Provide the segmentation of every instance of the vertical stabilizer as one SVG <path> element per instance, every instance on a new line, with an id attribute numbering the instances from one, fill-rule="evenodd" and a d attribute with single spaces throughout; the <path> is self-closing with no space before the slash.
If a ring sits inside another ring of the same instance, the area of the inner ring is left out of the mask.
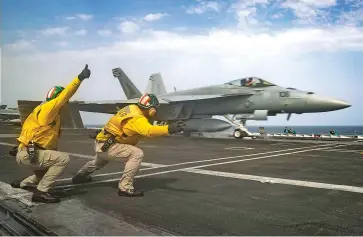
<path id="1" fill-rule="evenodd" d="M 156 95 L 165 94 L 167 93 L 162 77 L 160 73 L 153 73 L 149 78 L 148 84 L 146 88 L 145 93 L 152 93 Z"/>
<path id="2" fill-rule="evenodd" d="M 127 98 L 128 99 L 140 98 L 142 95 L 141 93 L 133 83 L 123 71 L 121 68 L 114 68 L 116 69 L 112 69 L 113 76 L 117 78 L 119 80 L 120 84 L 122 87 Z"/>

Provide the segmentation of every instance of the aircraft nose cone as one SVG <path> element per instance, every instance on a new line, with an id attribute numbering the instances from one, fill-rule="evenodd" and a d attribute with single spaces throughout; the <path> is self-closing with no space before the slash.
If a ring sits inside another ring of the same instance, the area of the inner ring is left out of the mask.
<path id="1" fill-rule="evenodd" d="M 308 109 L 313 110 L 317 112 L 324 112 L 338 110 L 350 107 L 351 105 L 348 103 L 344 101 L 335 99 L 333 98 L 328 98 L 316 96 L 315 96 L 308 98 L 306 105 Z"/>

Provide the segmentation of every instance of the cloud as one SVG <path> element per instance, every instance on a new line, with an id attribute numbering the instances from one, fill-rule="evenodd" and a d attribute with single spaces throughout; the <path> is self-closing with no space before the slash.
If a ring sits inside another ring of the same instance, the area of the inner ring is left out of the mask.
<path id="1" fill-rule="evenodd" d="M 74 33 L 76 35 L 83 36 L 87 34 L 87 30 L 81 29 L 83 30 L 79 30 Z"/>
<path id="2" fill-rule="evenodd" d="M 68 46 L 69 44 L 69 42 L 63 41 L 59 42 L 55 42 L 55 45 L 62 47 Z"/>
<path id="3" fill-rule="evenodd" d="M 64 19 L 69 20 L 73 20 L 77 19 L 85 21 L 91 20 L 93 17 L 93 15 L 87 14 L 76 14 L 73 16 L 69 16 Z"/>
<path id="4" fill-rule="evenodd" d="M 272 15 L 272 19 L 278 19 L 283 18 L 284 15 L 281 13 L 277 13 Z"/>
<path id="5" fill-rule="evenodd" d="M 62 35 L 65 35 L 69 28 L 67 27 L 58 27 L 54 28 L 48 28 L 41 30 L 41 34 L 43 34 L 45 36 Z"/>
<path id="6" fill-rule="evenodd" d="M 123 21 L 125 22 L 121 22 L 118 28 L 119 28 L 120 31 L 125 34 L 130 34 L 138 32 L 140 30 L 140 26 L 136 23 L 132 21 Z"/>
<path id="7" fill-rule="evenodd" d="M 306 5 L 318 8 L 326 8 L 334 6 L 337 4 L 336 0 L 321 0 L 317 1 L 313 0 L 300 0 L 297 2 L 300 2 Z M 287 0 L 291 2 L 296 2 L 296 0 Z"/>
<path id="8" fill-rule="evenodd" d="M 74 16 L 68 16 L 70 17 L 65 17 L 66 20 L 74 20 L 78 18 Z"/>
<path id="9" fill-rule="evenodd" d="M 272 0 L 240 0 L 238 1 L 232 5 L 232 8 L 240 9 L 244 9 L 250 7 L 256 6 L 257 5 L 261 5 L 265 6 L 269 5 Z"/>
<path id="10" fill-rule="evenodd" d="M 363 7 L 363 1 L 359 0 L 345 0 L 345 3 L 350 5 L 351 7 L 356 8 Z"/>
<path id="11" fill-rule="evenodd" d="M 98 30 L 97 33 L 102 36 L 108 36 L 112 34 L 112 31 L 111 30 L 103 29 L 102 30 Z"/>
<path id="12" fill-rule="evenodd" d="M 249 9 L 240 10 L 236 12 L 238 21 L 238 27 L 241 28 L 248 28 L 251 24 L 254 25 L 258 24 L 258 22 L 256 18 L 256 8 L 247 8 Z"/>
<path id="13" fill-rule="evenodd" d="M 146 21 L 154 21 L 159 20 L 163 17 L 170 15 L 166 13 L 157 13 L 155 14 L 150 14 L 146 15 L 143 19 Z"/>
<path id="14" fill-rule="evenodd" d="M 309 0 L 286 0 L 286 1 L 282 3 L 281 7 L 284 8 L 291 9 L 297 18 L 300 19 L 299 23 L 305 23 L 314 24 L 318 22 L 318 21 L 322 21 L 324 23 L 328 23 L 329 21 L 329 12 L 325 11 L 324 9 L 332 7 L 336 5 L 336 0 L 323 0 L 319 1 Z"/>
<path id="15" fill-rule="evenodd" d="M 355 9 L 357 10 L 352 10 L 345 12 L 341 13 L 341 14 L 337 22 L 340 24 L 348 25 L 353 26 L 359 26 L 362 22 L 363 24 L 363 9 Z"/>
<path id="16" fill-rule="evenodd" d="M 214 1 L 199 1 L 199 4 L 196 6 L 190 6 L 186 11 L 187 14 L 202 14 L 208 11 L 212 11 L 219 12 L 221 8 L 221 6 L 218 2 Z"/>
<path id="17" fill-rule="evenodd" d="M 132 39 L 124 40 L 108 46 L 96 47 L 86 50 L 63 50 L 56 52 L 44 52 L 40 51 L 30 54 L 14 55 L 6 46 L 3 58 L 4 98 L 8 104 L 17 99 L 44 99 L 44 95 L 49 88 L 54 85 L 65 85 L 88 64 L 92 72 L 91 78 L 83 83 L 73 100 L 115 100 L 126 99 L 117 80 L 112 77 L 111 69 L 120 66 L 142 92 L 145 88 L 150 74 L 156 72 L 161 72 L 168 91 L 172 91 L 174 85 L 179 90 L 208 85 L 224 83 L 228 81 L 247 76 L 258 76 L 279 85 L 295 87 L 325 95 L 337 96 L 352 103 L 353 107 L 348 109 L 350 116 L 346 117 L 346 112 L 333 112 L 334 115 L 319 114 L 317 119 L 324 118 L 321 124 L 326 123 L 335 124 L 340 119 L 346 123 L 359 123 L 363 116 L 357 105 L 360 101 L 359 94 L 363 83 L 358 82 L 352 73 L 341 67 L 341 61 L 335 65 L 321 57 L 317 57 L 313 54 L 324 55 L 324 52 L 332 52 L 336 54 L 350 50 L 363 51 L 363 29 L 353 27 L 334 27 L 330 29 L 319 29 L 311 27 L 302 29 L 293 29 L 276 32 L 272 34 L 262 33 L 253 33 L 247 34 L 241 31 L 225 30 L 213 30 L 205 34 L 182 34 L 159 31 L 142 31 Z M 292 116 L 292 121 L 303 123 L 316 115 Z M 349 88 L 350 94 L 341 94 L 341 91 Z M 14 83 L 22 84 L 22 88 L 14 87 Z M 343 74 L 347 84 L 341 82 Z M 357 66 L 356 73 L 363 71 Z M 91 116 L 85 123 L 93 121 Z M 24 81 L 24 74 L 28 75 Z"/>
<path id="18" fill-rule="evenodd" d="M 34 50 L 35 48 L 34 41 L 22 40 L 18 40 L 20 41 L 16 41 L 13 43 L 4 45 L 7 49 L 13 52 L 16 51 L 23 51 Z"/>
<path id="19" fill-rule="evenodd" d="M 185 31 L 189 28 L 185 27 L 175 27 L 174 29 L 178 31 Z"/>
<path id="20" fill-rule="evenodd" d="M 238 27 L 243 29 L 246 30 L 250 28 L 256 29 L 258 26 L 258 28 L 262 27 L 267 24 L 269 23 L 263 19 L 262 20 L 264 21 L 259 21 L 258 18 L 258 11 L 262 9 L 259 7 L 267 7 L 271 2 L 271 0 L 240 0 L 233 4 L 232 4 L 229 11 L 231 12 L 231 11 L 235 13 L 237 21 L 238 21 Z M 259 14 L 262 15 L 264 14 Z"/>

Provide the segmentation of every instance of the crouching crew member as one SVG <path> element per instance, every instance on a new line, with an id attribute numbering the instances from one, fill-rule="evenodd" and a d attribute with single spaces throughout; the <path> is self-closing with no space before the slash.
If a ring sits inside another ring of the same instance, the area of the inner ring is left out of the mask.
<path id="1" fill-rule="evenodd" d="M 90 77 L 91 73 L 87 64 L 83 71 L 65 88 L 58 86 L 53 87 L 48 93 L 45 102 L 37 106 L 27 118 L 23 124 L 21 134 L 17 139 L 19 143 L 16 159 L 18 165 L 33 170 L 34 174 L 20 181 L 14 181 L 10 184 L 15 188 L 27 188 L 32 185 L 37 185 L 37 189 L 32 196 L 32 201 L 37 202 L 54 203 L 60 201 L 59 197 L 54 196 L 48 192 L 55 181 L 64 170 L 70 161 L 69 156 L 65 153 L 57 151 L 57 146 L 61 128 L 60 114 L 60 110 L 76 92 L 83 80 Z"/>
<path id="2" fill-rule="evenodd" d="M 157 97 L 153 94 L 146 94 L 141 97 L 136 105 L 129 105 L 119 110 L 107 123 L 97 135 L 94 148 L 96 152 L 96 156 L 94 160 L 90 161 L 83 166 L 72 180 L 74 184 L 79 183 L 90 182 L 92 179 L 90 174 L 106 165 L 110 161 L 126 161 L 124 171 L 118 185 L 118 196 L 143 196 L 143 192 L 134 190 L 133 181 L 139 169 L 144 155 L 142 150 L 135 146 L 139 141 L 140 136 L 150 137 L 165 136 L 182 131 L 184 124 L 183 122 L 176 122 L 166 126 L 151 125 L 148 120 L 156 114 L 159 103 Z"/>

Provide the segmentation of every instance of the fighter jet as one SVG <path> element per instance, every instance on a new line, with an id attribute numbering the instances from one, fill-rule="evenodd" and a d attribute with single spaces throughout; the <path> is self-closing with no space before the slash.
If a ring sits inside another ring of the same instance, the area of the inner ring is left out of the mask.
<path id="1" fill-rule="evenodd" d="M 222 84 L 177 91 L 174 87 L 174 92 L 167 92 L 160 73 L 155 73 L 150 76 L 145 93 L 155 93 L 159 99 L 160 105 L 155 120 L 167 122 L 178 120 L 182 120 L 186 121 L 190 132 L 211 132 L 223 130 L 231 127 L 222 120 L 211 119 L 214 116 L 219 115 L 224 116 L 228 114 L 236 115 L 234 119 L 238 118 L 243 121 L 250 120 L 267 120 L 269 116 L 273 116 L 286 113 L 289 120 L 292 114 L 315 113 L 333 111 L 350 107 L 351 105 L 344 101 L 333 98 L 324 97 L 317 95 L 313 92 L 299 90 L 295 88 L 285 88 L 258 77 L 246 77 L 233 80 Z M 113 101 L 109 102 L 105 101 L 93 102 L 90 101 L 79 103 L 79 109 L 82 111 L 114 114 L 117 109 L 129 104 L 135 104 L 142 94 L 124 72 L 121 68 L 116 68 L 111 70 L 114 77 L 118 79 L 123 89 L 128 100 L 122 101 Z"/>
<path id="2" fill-rule="evenodd" d="M 293 114 L 313 113 L 333 111 L 350 107 L 351 105 L 344 101 L 332 98 L 328 98 L 317 95 L 313 92 L 302 91 L 294 88 L 285 88 L 274 84 L 258 77 L 246 77 L 237 79 L 221 84 L 185 90 L 175 90 L 168 93 L 166 89 L 160 73 L 154 73 L 149 78 L 145 93 L 152 93 L 156 94 L 160 102 L 160 106 L 153 122 L 160 123 L 167 123 L 178 120 L 184 120 L 187 126 L 184 130 L 185 134 L 189 134 L 192 132 L 213 132 L 222 131 L 232 127 L 232 124 L 225 121 L 211 118 L 214 116 L 238 115 L 242 121 L 249 120 L 267 120 L 269 116 L 273 116 L 284 113 L 288 115 L 287 120 Z M 114 114 L 121 108 L 128 105 L 137 103 L 142 94 L 121 68 L 112 69 L 112 75 L 119 80 L 119 81 L 128 100 L 112 101 L 82 101 L 72 102 L 80 111 L 101 113 Z M 21 107 L 28 106 L 28 109 L 42 102 L 33 103 L 36 101 L 18 101 L 19 109 L 22 111 Z M 26 118 L 26 113 L 22 113 L 22 118 Z"/>

